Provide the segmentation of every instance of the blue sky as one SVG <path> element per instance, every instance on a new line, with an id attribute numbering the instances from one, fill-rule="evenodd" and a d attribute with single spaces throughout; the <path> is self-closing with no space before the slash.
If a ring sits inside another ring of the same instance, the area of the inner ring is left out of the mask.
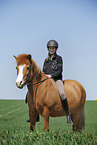
<path id="1" fill-rule="evenodd" d="M 46 58 L 48 52 L 47 51 L 46 44 L 50 39 L 54 39 L 58 41 L 59 47 L 57 53 L 62 56 L 64 63 L 63 70 L 64 68 L 63 75 L 63 79 L 73 79 L 79 81 L 84 87 L 86 91 L 87 95 L 87 100 L 93 100 L 97 99 L 97 91 L 96 93 L 97 87 L 97 51 L 97 1 L 95 0 L 37 0 L 0 0 L 0 49 L 1 53 L 0 60 L 0 72 L 1 76 L 0 81 L 1 81 L 0 90 L 0 99 L 24 99 L 27 91 L 27 87 L 25 87 L 21 90 L 17 88 L 15 84 L 16 76 L 16 62 L 12 55 L 24 54 L 23 53 L 31 54 L 33 58 L 40 67 L 42 69 L 44 59 Z"/>

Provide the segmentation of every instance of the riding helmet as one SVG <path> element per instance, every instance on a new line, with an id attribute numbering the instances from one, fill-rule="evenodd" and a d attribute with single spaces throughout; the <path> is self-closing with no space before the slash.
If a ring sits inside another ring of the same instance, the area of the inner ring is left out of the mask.
<path id="1" fill-rule="evenodd" d="M 48 41 L 47 46 L 47 48 L 52 47 L 50 46 L 58 48 L 58 44 L 57 41 L 53 40 L 49 40 L 51 41 Z"/>

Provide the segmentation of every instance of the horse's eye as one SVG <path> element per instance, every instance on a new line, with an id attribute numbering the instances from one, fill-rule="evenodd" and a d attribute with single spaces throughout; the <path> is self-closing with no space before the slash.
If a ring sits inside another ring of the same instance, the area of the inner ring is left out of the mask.
<path id="1" fill-rule="evenodd" d="M 29 67 L 25 68 L 28 70 L 29 70 Z"/>

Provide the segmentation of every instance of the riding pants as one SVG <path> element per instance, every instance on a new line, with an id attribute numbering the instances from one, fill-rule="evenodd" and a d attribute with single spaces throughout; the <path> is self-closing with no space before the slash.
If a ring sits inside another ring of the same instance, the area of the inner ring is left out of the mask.
<path id="1" fill-rule="evenodd" d="M 56 83 L 59 93 L 59 94 L 61 98 L 61 100 L 62 100 L 66 99 L 66 95 L 65 94 L 63 82 L 61 80 L 57 80 Z"/>

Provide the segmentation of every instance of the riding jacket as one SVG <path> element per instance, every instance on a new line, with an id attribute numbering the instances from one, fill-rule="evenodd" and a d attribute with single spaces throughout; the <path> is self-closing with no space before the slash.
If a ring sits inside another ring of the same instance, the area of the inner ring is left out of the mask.
<path id="1" fill-rule="evenodd" d="M 56 54 L 54 56 L 51 61 L 50 57 L 50 53 L 46 59 L 45 59 L 43 67 L 43 72 L 46 74 L 50 74 L 54 80 L 54 81 L 61 80 L 62 80 L 62 76 L 63 66 L 63 62 L 62 57 Z"/>

